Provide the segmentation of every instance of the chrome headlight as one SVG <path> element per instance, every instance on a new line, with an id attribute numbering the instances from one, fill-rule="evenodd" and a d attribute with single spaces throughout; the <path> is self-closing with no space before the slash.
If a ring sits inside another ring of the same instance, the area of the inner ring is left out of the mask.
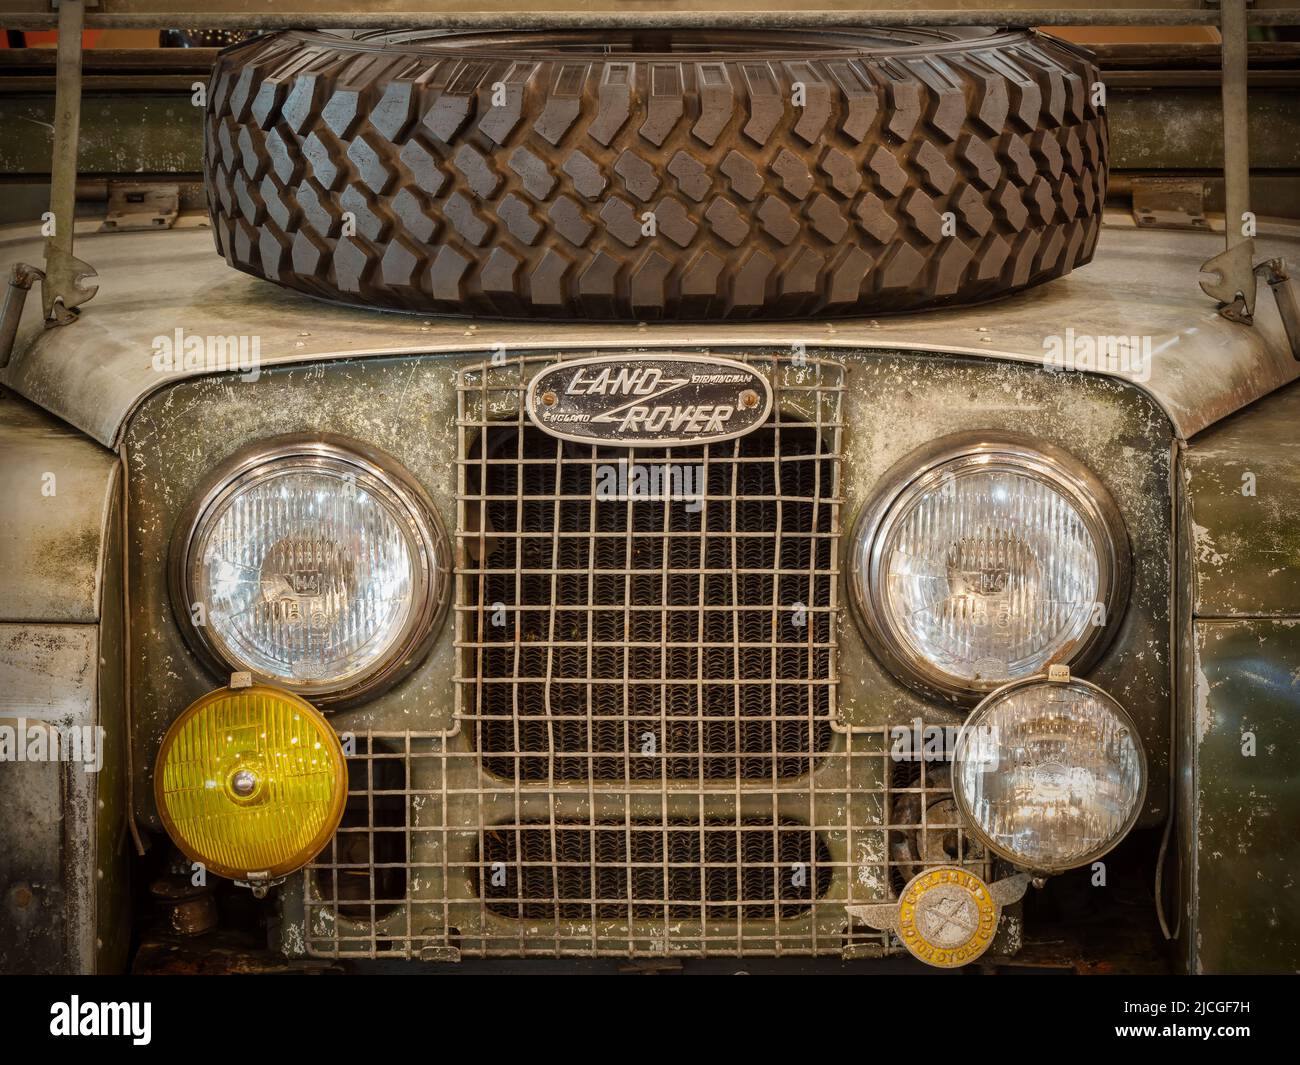
<path id="1" fill-rule="evenodd" d="M 971 714 L 958 737 L 954 751 L 953 794 L 970 829 L 987 847 L 1017 865 L 1035 872 L 1055 872 L 1087 864 L 1109 851 L 1132 828 L 1144 801 L 1147 779 L 1145 756 L 1135 726 L 1119 703 L 1098 687 L 1077 679 L 1051 680 L 1036 678 L 1011 683 L 990 695 Z"/>
<path id="2" fill-rule="evenodd" d="M 319 702 L 346 700 L 393 682 L 416 664 L 434 633 L 434 622 L 445 603 L 450 549 L 432 505 L 419 485 L 388 458 L 363 445 L 330 437 L 270 440 L 236 456 L 218 470 L 181 518 L 173 546 L 173 603 L 195 645 L 221 671 L 245 671 Z"/>
<path id="3" fill-rule="evenodd" d="M 971 703 L 1006 682 L 1040 673 L 1051 663 L 1064 663 L 1079 671 L 1096 659 L 1126 604 L 1129 568 L 1127 536 L 1113 499 L 1095 476 L 1058 448 L 993 434 L 949 438 L 902 461 L 886 479 L 884 489 L 863 513 L 855 539 L 851 591 L 873 648 L 899 678 L 940 696 Z"/>

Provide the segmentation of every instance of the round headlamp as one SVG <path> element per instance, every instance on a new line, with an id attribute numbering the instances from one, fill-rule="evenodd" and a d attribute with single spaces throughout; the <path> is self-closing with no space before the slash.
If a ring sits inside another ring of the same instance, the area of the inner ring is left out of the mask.
<path id="1" fill-rule="evenodd" d="M 1119 703 L 1099 687 L 1077 679 L 1053 680 L 1034 678 L 1008 684 L 981 702 L 965 722 L 954 747 L 953 794 L 969 828 L 988 848 L 1018 866 L 1036 872 L 1055 872 L 1088 864 L 1107 852 L 1128 833 L 1142 808 L 1148 779 L 1144 753 L 1135 725 Z"/>
<path id="2" fill-rule="evenodd" d="M 200 698 L 181 714 L 162 740 L 155 769 L 154 788 L 159 816 L 170 837 L 187 857 L 222 876 L 256 885 L 275 882 L 305 865 L 321 851 L 340 824 L 347 794 L 347 775 L 340 740 L 323 716 L 308 703 L 289 692 L 259 685 L 241 689 L 220 689 Z"/>
<path id="3" fill-rule="evenodd" d="M 1100 652 L 1123 611 L 1127 595 L 1129 563 L 1126 531 L 1113 500 L 1096 476 L 1056 447 L 993 434 L 949 438 L 908 457 L 886 477 L 884 488 L 862 514 L 855 537 L 851 592 L 873 649 L 900 679 L 942 697 L 971 704 L 1006 682 L 1041 673 L 1053 662 L 1084 670 Z"/>
<path id="4" fill-rule="evenodd" d="M 445 604 L 450 550 L 432 505 L 418 484 L 384 455 L 362 445 L 329 437 L 272 440 L 240 453 L 216 471 L 182 517 L 173 546 L 173 603 L 191 640 L 219 672 L 249 672 L 260 681 L 280 685 L 321 703 L 351 699 L 391 683 L 415 665 L 434 636 L 436 618 Z"/>

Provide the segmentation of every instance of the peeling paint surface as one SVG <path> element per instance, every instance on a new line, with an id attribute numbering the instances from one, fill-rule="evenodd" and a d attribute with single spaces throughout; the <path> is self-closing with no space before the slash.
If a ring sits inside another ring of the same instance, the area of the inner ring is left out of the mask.
<path id="1" fill-rule="evenodd" d="M 807 354 L 841 361 L 845 368 L 841 559 L 847 558 L 854 520 L 887 469 L 917 447 L 945 434 L 980 428 L 1021 434 L 1061 446 L 1093 469 L 1109 487 L 1122 512 L 1134 553 L 1133 591 L 1114 643 L 1088 675 L 1123 701 L 1138 722 L 1153 765 L 1145 822 L 1159 822 L 1166 808 L 1169 702 L 1169 460 L 1173 429 L 1157 405 L 1143 391 L 1114 378 L 1046 373 L 1032 366 L 971 357 L 910 356 L 874 348 L 851 353 L 813 347 Z M 162 734 L 184 707 L 224 679 L 209 673 L 186 645 L 165 584 L 169 549 L 181 511 L 214 466 L 250 442 L 288 433 L 330 432 L 364 441 L 389 453 L 425 486 L 448 529 L 455 525 L 456 371 L 475 359 L 430 356 L 347 360 L 266 369 L 255 383 L 223 375 L 187 380 L 147 398 L 126 433 L 131 497 L 129 560 L 131 571 L 136 793 L 141 818 L 157 826 L 151 801 L 153 760 Z M 935 704 L 896 681 L 868 651 L 846 606 L 839 622 L 841 742 L 855 729 L 874 729 L 920 717 L 936 723 L 960 724 L 962 711 Z M 435 731 L 453 727 L 453 625 L 445 624 L 430 655 L 405 682 L 360 707 L 330 712 L 336 728 Z M 851 826 L 825 833 L 833 857 L 852 871 L 841 888 L 854 900 L 880 900 L 892 891 L 882 871 L 887 852 L 880 799 L 865 795 L 848 804 L 830 787 L 816 793 L 816 824 Z M 310 926 L 303 924 L 301 879 L 285 889 L 284 949 L 299 952 L 307 939 L 330 936 L 319 909 Z M 432 779 L 420 776 L 411 783 L 430 802 L 410 805 L 413 824 L 436 829 L 446 815 Z M 520 801 L 505 783 L 482 798 L 483 810 L 461 805 L 453 823 L 474 825 L 485 812 L 507 814 Z M 467 886 L 444 884 L 438 863 L 420 870 L 421 898 L 461 897 Z M 578 944 L 588 942 L 576 921 L 547 933 Z M 399 910 L 376 927 L 400 930 L 408 916 Z M 781 801 L 791 811 L 808 798 L 796 789 Z M 818 919 L 819 933 L 833 941 L 838 929 Z M 1005 951 L 1019 925 L 1008 922 L 1000 951 Z M 880 787 L 878 766 L 863 776 L 863 784 Z M 417 771 L 427 776 L 439 762 L 430 758 Z M 473 829 L 456 846 L 471 845 Z M 428 920 L 442 920 L 432 905 Z"/>
<path id="2" fill-rule="evenodd" d="M 1185 489 L 1189 500 L 1194 541 L 1195 613 L 1201 617 L 1278 616 L 1300 614 L 1300 524 L 1297 520 L 1297 503 L 1300 499 L 1300 388 L 1291 385 L 1203 434 L 1187 447 Z"/>
<path id="3" fill-rule="evenodd" d="M 1196 732 L 1194 763 L 1197 895 L 1191 916 L 1194 932 L 1193 969 L 1213 973 L 1300 971 L 1300 909 L 1293 904 L 1300 861 L 1300 745 L 1295 740 L 1300 713 L 1300 625 L 1269 619 L 1197 621 L 1194 632 Z"/>
<path id="4" fill-rule="evenodd" d="M 0 499 L 4 499 L 4 515 L 0 522 L 0 572 L 4 578 L 0 604 L 0 620 L 90 624 L 100 618 L 103 541 L 108 510 L 118 485 L 118 463 L 115 455 L 23 400 L 4 394 L 0 399 Z"/>

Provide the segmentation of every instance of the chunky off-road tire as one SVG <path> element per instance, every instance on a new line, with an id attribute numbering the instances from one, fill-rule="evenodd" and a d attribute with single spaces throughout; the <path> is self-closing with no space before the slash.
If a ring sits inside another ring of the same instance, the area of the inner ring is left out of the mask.
<path id="1" fill-rule="evenodd" d="M 1029 31 L 862 30 L 835 34 L 743 33 L 469 35 L 280 33 L 234 47 L 219 58 L 209 92 L 205 152 L 208 195 L 217 244 L 232 266 L 306 292 L 352 303 L 459 314 L 601 319 L 689 319 L 788 317 L 876 312 L 985 300 L 1065 274 L 1093 256 L 1105 191 L 1108 133 L 1094 93 L 1098 72 L 1080 51 Z"/>

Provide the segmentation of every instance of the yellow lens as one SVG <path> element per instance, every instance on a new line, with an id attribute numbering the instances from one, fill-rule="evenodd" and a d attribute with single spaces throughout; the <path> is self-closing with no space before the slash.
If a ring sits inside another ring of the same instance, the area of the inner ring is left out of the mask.
<path id="1" fill-rule="evenodd" d="M 220 689 L 198 699 L 176 720 L 162 741 L 155 771 L 155 797 L 164 828 L 182 852 L 211 871 L 236 880 L 273 880 L 299 869 L 317 855 L 337 829 L 346 799 L 346 773 L 342 748 L 334 730 L 313 706 L 291 693 L 264 685 L 240 689 Z"/>

